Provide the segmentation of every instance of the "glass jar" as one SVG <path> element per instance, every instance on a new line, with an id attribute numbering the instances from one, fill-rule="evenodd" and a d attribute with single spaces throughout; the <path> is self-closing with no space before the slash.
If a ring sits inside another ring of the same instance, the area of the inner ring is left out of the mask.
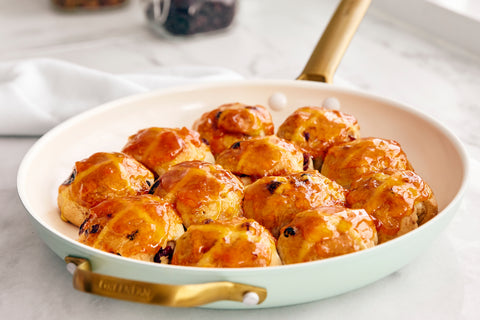
<path id="1" fill-rule="evenodd" d="M 162 32 L 164 30 L 173 35 L 191 35 L 210 32 L 224 29 L 230 26 L 234 18 L 236 7 L 236 0 L 146 0 L 145 13 L 150 26 L 156 31 Z"/>

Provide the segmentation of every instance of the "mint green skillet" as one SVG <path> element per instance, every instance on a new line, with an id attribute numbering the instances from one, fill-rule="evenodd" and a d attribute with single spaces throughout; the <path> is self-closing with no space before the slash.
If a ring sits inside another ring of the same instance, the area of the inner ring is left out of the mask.
<path id="1" fill-rule="evenodd" d="M 442 124 L 413 108 L 390 100 L 320 82 L 287 80 L 257 80 L 205 84 L 166 89 L 113 101 L 71 118 L 45 134 L 28 152 L 21 163 L 18 175 L 18 193 L 41 239 L 66 263 L 67 269 L 73 273 L 73 284 L 76 289 L 113 298 L 178 307 L 204 306 L 211 308 L 263 308 L 296 304 L 317 300 L 341 294 L 369 284 L 401 268 L 426 250 L 453 217 L 465 192 L 468 162 L 465 150 L 458 138 Z M 374 136 L 397 140 L 403 147 L 415 169 L 427 182 L 435 192 L 440 212 L 435 218 L 410 233 L 376 247 L 351 254 L 314 262 L 263 268 L 241 268 L 231 269 L 186 267 L 143 262 L 106 253 L 77 242 L 77 228 L 62 221 L 56 204 L 57 188 L 70 173 L 73 163 L 99 151 L 117 151 L 121 149 L 128 136 L 142 128 L 153 126 L 177 127 L 184 126 L 190 127 L 203 113 L 224 103 L 236 101 L 273 107 L 271 113 L 277 126 L 296 108 L 308 105 L 319 105 L 336 98 L 341 103 L 341 110 L 354 115 L 360 124 L 362 136 Z M 344 0 L 340 4 L 299 79 L 330 82 L 350 39 L 368 7 L 370 0 Z"/>

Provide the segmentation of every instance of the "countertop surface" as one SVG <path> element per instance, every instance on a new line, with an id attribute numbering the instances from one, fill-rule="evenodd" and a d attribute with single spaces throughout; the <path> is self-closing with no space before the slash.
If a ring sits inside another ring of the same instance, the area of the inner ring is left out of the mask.
<path id="1" fill-rule="evenodd" d="M 387 14 L 373 5 L 369 10 L 340 65 L 334 83 L 403 102 L 429 114 L 453 131 L 464 144 L 469 154 L 471 166 L 470 183 L 460 209 L 451 223 L 426 252 L 402 269 L 366 287 L 332 298 L 290 307 L 244 311 L 195 309 L 178 309 L 124 302 L 81 293 L 72 288 L 71 277 L 62 261 L 38 237 L 17 194 L 16 175 L 21 159 L 39 137 L 0 136 L 0 218 L 2 229 L 0 236 L 0 318 L 5 319 L 133 319 L 239 319 L 249 318 L 268 319 L 422 319 L 480 319 L 480 241 L 478 235 L 480 228 L 480 184 L 480 57 Z M 195 66 L 220 66 L 234 71 L 247 79 L 294 79 L 301 71 L 336 6 L 334 1 L 269 1 L 242 0 L 233 26 L 225 32 L 190 38 L 161 37 L 154 34 L 147 28 L 140 6 L 135 2 L 121 9 L 89 14 L 67 14 L 53 10 L 48 1 L 14 1 L 0 0 L 0 63 L 39 57 L 55 58 L 110 73 L 142 73 L 160 67 Z M 473 34 L 472 41 L 480 41 Z"/>

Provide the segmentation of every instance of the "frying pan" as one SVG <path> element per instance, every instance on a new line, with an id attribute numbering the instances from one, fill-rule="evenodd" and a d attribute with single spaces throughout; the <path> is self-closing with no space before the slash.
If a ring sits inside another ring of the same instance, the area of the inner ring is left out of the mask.
<path id="1" fill-rule="evenodd" d="M 238 309 L 283 306 L 313 301 L 347 292 L 373 282 L 401 268 L 425 250 L 450 221 L 458 208 L 465 189 L 468 172 L 466 152 L 459 140 L 446 128 L 435 120 L 411 107 L 390 100 L 324 83 L 330 83 L 350 40 L 369 6 L 370 0 L 343 0 L 337 9 L 299 79 L 306 80 L 318 80 L 323 82 L 289 80 L 241 81 L 196 85 L 163 90 L 126 98 L 105 104 L 67 120 L 40 138 L 23 159 L 18 174 L 18 193 L 39 235 L 52 250 L 67 263 L 67 269 L 73 273 L 73 285 L 76 289 L 113 298 L 178 307 L 197 306 Z M 429 184 L 436 194 L 440 212 L 435 218 L 413 231 L 396 239 L 363 251 L 313 262 L 263 268 L 203 268 L 166 265 L 139 261 L 106 253 L 77 242 L 77 228 L 60 220 L 56 204 L 57 188 L 68 175 L 74 162 L 85 158 L 98 151 L 118 151 L 124 145 L 128 136 L 142 128 L 153 126 L 176 127 L 185 126 L 190 127 L 201 114 L 227 102 L 239 101 L 244 103 L 268 105 L 271 97 L 279 94 L 287 101 L 288 107 L 281 110 L 272 110 L 273 119 L 277 126 L 296 108 L 308 105 L 320 105 L 328 98 L 336 98 L 341 104 L 342 111 L 355 115 L 361 127 L 362 136 L 374 136 L 397 140 L 403 147 L 415 169 Z"/>

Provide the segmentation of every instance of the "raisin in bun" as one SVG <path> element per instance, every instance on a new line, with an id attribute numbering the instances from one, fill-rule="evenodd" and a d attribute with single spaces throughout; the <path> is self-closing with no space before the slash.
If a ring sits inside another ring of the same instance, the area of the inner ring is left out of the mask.
<path id="1" fill-rule="evenodd" d="M 282 228 L 278 241 L 277 248 L 280 256 L 284 264 L 289 264 L 305 262 L 323 259 L 337 256 L 358 251 L 375 246 L 377 242 L 377 235 L 374 223 L 372 219 L 365 210 L 361 209 L 354 210 L 341 207 L 318 207 L 314 209 L 307 210 L 297 214 L 291 223 Z"/>
<path id="2" fill-rule="evenodd" d="M 180 215 L 186 227 L 192 224 L 199 224 L 208 219 L 213 220 L 230 218 L 242 215 L 243 184 L 235 175 L 218 165 L 200 161 L 190 161 L 178 164 L 172 167 L 158 179 L 155 185 L 155 189 L 154 194 L 172 203 Z"/>
<path id="3" fill-rule="evenodd" d="M 100 152 L 92 155 L 90 157 L 75 163 L 73 171 L 71 175 L 64 183 L 59 186 L 57 200 L 60 210 L 62 219 L 78 226 L 84 221 L 90 208 L 105 200 L 121 196 L 130 196 L 147 193 L 154 182 L 154 175 L 146 167 L 130 156 L 120 153 L 112 153 Z"/>
<path id="4" fill-rule="evenodd" d="M 274 127 L 271 115 L 265 107 L 258 105 L 251 106 L 240 103 L 232 103 L 230 104 L 224 104 L 209 112 L 203 114 L 201 118 L 194 123 L 193 129 L 199 132 L 202 139 L 206 140 L 210 146 L 212 153 L 216 156 L 224 150 L 230 147 L 233 143 L 253 137 L 271 135 L 274 133 Z"/>
<path id="5" fill-rule="evenodd" d="M 214 158 L 209 148 L 200 138 L 198 132 L 185 128 L 168 128 L 150 127 L 139 131 L 135 134 L 129 137 L 127 144 L 123 147 L 122 152 L 129 154 L 159 176 L 168 170 L 171 166 L 185 161 L 196 160 L 200 160 L 214 163 Z"/>
<path id="6" fill-rule="evenodd" d="M 172 264 L 185 266 L 208 267 L 231 268 L 256 267 L 264 267 L 282 264 L 276 250 L 275 239 L 268 231 L 255 220 L 237 217 L 230 220 L 218 220 L 199 225 L 192 225 L 187 230 L 177 241 L 172 260 Z"/>
<path id="7" fill-rule="evenodd" d="M 350 188 L 351 183 L 362 177 L 363 175 L 384 170 L 388 168 L 403 170 L 413 170 L 409 162 L 405 153 L 398 142 L 392 140 L 377 138 L 361 138 L 350 142 L 333 146 L 328 151 L 321 169 L 321 173 L 346 188 Z"/>
<path id="8" fill-rule="evenodd" d="M 313 157 L 315 170 L 320 168 L 326 153 L 329 148 L 333 145 L 354 140 L 360 137 L 360 128 L 355 117 L 337 110 L 331 110 L 319 107 L 303 107 L 298 109 L 285 119 L 278 129 L 277 135 L 280 137 L 292 142 L 298 146 L 306 153 Z"/>
<path id="9" fill-rule="evenodd" d="M 305 168 L 311 167 L 311 159 L 305 160 L 303 154 L 300 149 L 290 142 L 273 135 L 253 138 L 249 140 L 236 142 L 228 149 L 219 154 L 215 162 L 226 169 L 243 178 L 242 181 L 249 183 L 259 178 L 266 176 L 277 176 L 304 171 Z"/>
<path id="10" fill-rule="evenodd" d="M 422 178 L 412 171 L 398 171 L 386 170 L 388 171 L 373 173 L 368 175 L 353 183 L 347 198 L 348 207 L 365 209 L 376 221 L 378 233 L 379 243 L 385 242 L 411 231 L 432 218 L 438 213 L 438 206 L 434 195 L 428 184 L 424 182 Z"/>
<path id="11" fill-rule="evenodd" d="M 153 195 L 141 195 L 132 197 L 124 197 L 107 200 L 90 209 L 89 215 L 80 228 L 79 241 L 85 244 L 104 251 L 122 256 L 150 262 L 167 262 L 168 258 L 162 254 L 169 250 L 173 252 L 174 241 L 184 233 L 182 222 L 171 204 Z"/>
<path id="12" fill-rule="evenodd" d="M 345 206 L 345 189 L 333 181 L 325 177 L 315 170 L 305 172 L 292 174 L 284 176 L 271 176 L 262 178 L 245 187 L 245 193 L 243 205 L 245 216 L 256 220 L 269 230 L 275 237 L 279 236 L 280 229 L 291 221 L 295 216 L 299 212 L 319 206 Z"/>

